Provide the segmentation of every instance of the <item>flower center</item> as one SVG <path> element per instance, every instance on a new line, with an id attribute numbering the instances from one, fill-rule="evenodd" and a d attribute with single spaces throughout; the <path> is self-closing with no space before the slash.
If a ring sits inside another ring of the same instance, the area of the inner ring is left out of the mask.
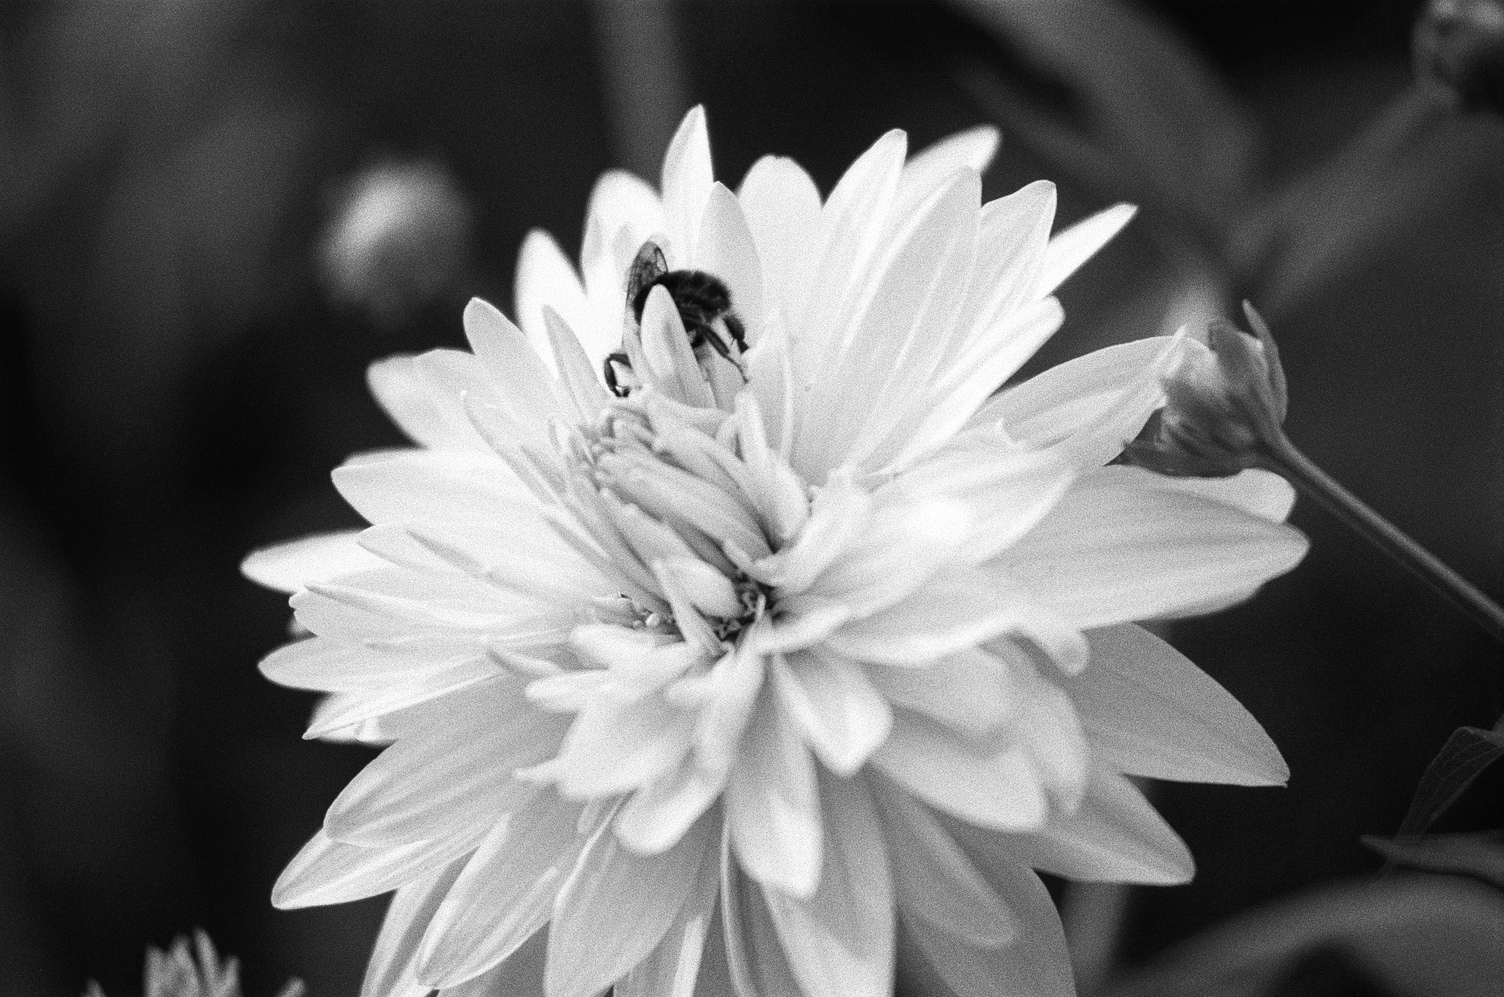
<path id="1" fill-rule="evenodd" d="M 744 576 L 739 575 L 731 581 L 742 610 L 736 616 L 712 618 L 712 628 L 717 638 L 728 643 L 734 643 L 741 633 L 766 611 L 771 595 L 769 587 Z"/>

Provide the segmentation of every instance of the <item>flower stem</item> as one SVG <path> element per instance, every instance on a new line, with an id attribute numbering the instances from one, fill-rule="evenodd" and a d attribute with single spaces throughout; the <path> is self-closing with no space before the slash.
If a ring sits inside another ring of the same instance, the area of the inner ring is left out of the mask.
<path id="1" fill-rule="evenodd" d="M 1480 590 L 1363 502 L 1324 471 L 1281 434 L 1277 440 L 1264 442 L 1262 453 L 1270 469 L 1282 475 L 1365 539 L 1427 583 L 1430 587 L 1479 623 L 1496 640 L 1504 644 L 1504 610 Z"/>

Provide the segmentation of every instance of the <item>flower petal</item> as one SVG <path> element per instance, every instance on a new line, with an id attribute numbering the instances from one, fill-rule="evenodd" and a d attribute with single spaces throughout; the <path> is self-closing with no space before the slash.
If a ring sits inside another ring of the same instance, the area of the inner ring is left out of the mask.
<path id="1" fill-rule="evenodd" d="M 591 997 L 624 976 L 650 955 L 674 924 L 704 878 L 704 868 L 716 869 L 714 823 L 702 818 L 670 851 L 646 858 L 626 850 L 606 826 L 589 843 L 555 901 L 545 974 L 545 992 L 551 997 Z"/>
<path id="2" fill-rule="evenodd" d="M 300 851 L 279 876 L 273 889 L 272 904 L 281 910 L 347 902 L 386 893 L 445 866 L 473 850 L 480 839 L 479 834 L 416 842 L 393 848 L 369 848 L 337 842 L 320 830 Z"/>
<path id="3" fill-rule="evenodd" d="M 656 948 L 616 985 L 612 997 L 694 997 L 704 951 L 713 926 L 720 881 L 720 834 L 708 833 L 696 880 L 688 891 L 673 921 Z"/>
<path id="4" fill-rule="evenodd" d="M 1021 582 L 1038 598 L 1082 629 L 1170 614 L 1203 604 L 1224 594 L 1241 594 L 1296 565 L 1308 547 L 1307 539 L 1290 527 L 1190 493 L 1138 468 L 1107 467 L 1083 477 L 1040 524 L 987 568 L 995 574 Z"/>
<path id="5" fill-rule="evenodd" d="M 1051 294 L 1055 289 L 1131 221 L 1137 211 L 1136 206 L 1120 203 L 1099 212 L 1055 234 L 1051 239 L 1045 253 L 1042 269 L 1036 285 L 1036 294 L 1041 297 Z"/>
<path id="6" fill-rule="evenodd" d="M 417 949 L 433 915 L 464 866 L 464 861 L 457 861 L 444 868 L 400 887 L 396 892 L 387 910 L 363 979 L 360 997 L 426 997 L 431 989 L 418 982 L 416 974 Z"/>
<path id="7" fill-rule="evenodd" d="M 972 945 L 917 918 L 905 918 L 905 927 L 942 981 L 960 997 L 996 997 L 1000 994 L 1016 994 L 1031 997 L 1076 997 L 1061 921 L 1044 885 L 1032 871 L 1004 855 L 997 854 L 977 863 L 998 894 L 1007 897 L 1022 923 L 1016 940 L 1007 946 L 984 948 Z"/>
<path id="8" fill-rule="evenodd" d="M 804 300 L 803 289 L 808 279 L 809 261 L 820 221 L 821 203 L 818 190 L 809 175 L 793 160 L 782 157 L 766 156 L 754 163 L 738 189 L 738 198 L 757 250 L 763 281 L 764 313 L 780 309 L 786 313 Z"/>
<path id="9" fill-rule="evenodd" d="M 695 262 L 696 267 L 721 278 L 731 293 L 731 304 L 747 330 L 761 330 L 763 315 L 763 275 L 754 238 L 736 195 L 719 182 L 711 186 L 704 213 Z"/>
<path id="10" fill-rule="evenodd" d="M 255 551 L 242 562 L 241 571 L 247 578 L 267 587 L 292 594 L 312 582 L 325 582 L 345 574 L 381 565 L 382 561 L 357 545 L 358 530 L 313 535 Z"/>
<path id="11" fill-rule="evenodd" d="M 1166 642 L 1135 625 L 1116 625 L 1088 633 L 1092 656 L 1087 670 L 1063 683 L 1079 715 L 1094 755 L 1120 771 L 1163 779 L 1243 785 L 1283 785 L 1290 773 L 1272 739 L 1234 697 Z"/>
<path id="12" fill-rule="evenodd" d="M 816 893 L 804 901 L 773 890 L 766 895 L 769 912 L 793 973 L 806 997 L 888 997 L 893 986 L 895 935 L 893 896 L 885 845 L 869 791 L 862 780 L 822 779 L 822 791 L 828 804 L 823 865 Z"/>
<path id="13" fill-rule="evenodd" d="M 516 782 L 511 773 L 553 753 L 568 724 L 564 719 L 532 709 L 521 694 L 520 682 L 495 682 L 457 700 L 444 725 L 399 740 L 366 766 L 340 793 L 326 816 L 325 829 L 335 840 L 370 846 L 394 845 L 460 833 L 478 825 L 487 825 L 525 804 L 538 792 L 536 786 Z"/>
<path id="14" fill-rule="evenodd" d="M 871 783 L 888 843 L 898 906 L 906 921 L 919 917 L 947 934 L 977 946 L 989 948 L 1009 944 L 1016 936 L 1020 925 L 1016 916 L 937 821 L 909 795 L 883 779 L 874 779 Z"/>
<path id="15" fill-rule="evenodd" d="M 524 811 L 506 816 L 486 835 L 435 914 L 419 949 L 418 978 L 432 987 L 446 988 L 478 976 L 510 955 L 549 920 L 556 895 L 577 860 L 587 839 L 577 828 L 580 806 L 545 793 Z"/>
<path id="16" fill-rule="evenodd" d="M 792 655 L 788 660 L 774 657 L 771 674 L 774 692 L 782 710 L 786 711 L 821 761 L 840 777 L 851 777 L 886 738 L 892 723 L 891 709 L 858 665 L 840 657 L 813 650 Z"/>
<path id="17" fill-rule="evenodd" d="M 703 215 L 714 179 L 708 135 L 703 107 L 696 106 L 685 115 L 666 152 L 661 177 L 661 186 L 669 237 L 672 244 L 668 249 L 672 254 L 671 264 L 681 266 L 696 258 L 696 241 L 701 229 Z"/>
<path id="18" fill-rule="evenodd" d="M 1037 832 L 993 836 L 979 831 L 972 833 L 955 824 L 949 825 L 984 869 L 1011 858 L 1047 872 L 1082 881 L 1124 882 L 1171 885 L 1190 881 L 1195 865 L 1184 843 L 1128 779 L 1099 767 L 1093 769 L 1081 804 L 1074 812 L 1056 811 Z"/>
<path id="19" fill-rule="evenodd" d="M 806 746 L 770 696 L 761 698 L 746 731 L 725 792 L 726 820 L 737 859 L 750 876 L 765 887 L 806 898 L 814 892 L 820 876 L 822 856 L 821 808 L 816 785 L 815 769 Z"/>
<path id="20" fill-rule="evenodd" d="M 993 754 L 982 754 L 961 740 L 954 732 L 923 716 L 896 709 L 892 734 L 872 758 L 874 765 L 917 798 L 972 823 L 999 830 L 1020 830 L 1042 826 L 1049 809 L 1044 787 L 1023 747 L 1012 747 Z"/>
<path id="21" fill-rule="evenodd" d="M 769 912 L 764 890 L 742 872 L 733 858 L 728 836 L 724 841 L 721 852 L 721 884 L 723 925 L 729 974 L 738 997 L 761 997 L 765 995 L 796 995 L 801 993 Z"/>
<path id="22" fill-rule="evenodd" d="M 519 325 L 538 356 L 557 377 L 558 373 L 543 314 L 544 307 L 552 307 L 573 329 L 585 329 L 592 325 L 593 313 L 579 276 L 567 257 L 550 235 L 540 230 L 532 230 L 525 238 L 519 252 L 515 281 L 514 299 Z"/>

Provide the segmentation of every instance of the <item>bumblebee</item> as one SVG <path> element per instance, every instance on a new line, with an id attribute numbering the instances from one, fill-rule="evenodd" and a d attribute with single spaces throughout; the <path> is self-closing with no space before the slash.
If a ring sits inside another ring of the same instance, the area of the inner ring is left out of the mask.
<path id="1" fill-rule="evenodd" d="M 626 302 L 634 329 L 639 329 L 647 299 L 653 287 L 662 286 L 669 292 L 689 338 L 691 348 L 702 361 L 707 358 L 705 350 L 709 349 L 734 366 L 745 377 L 740 358 L 746 349 L 745 328 L 733 308 L 730 291 L 719 278 L 699 270 L 669 270 L 662 249 L 649 240 L 639 250 L 630 267 L 627 277 Z M 625 350 L 609 354 L 604 360 L 603 371 L 606 384 L 615 395 L 625 398 L 630 388 L 619 382 L 618 368 L 631 370 L 631 361 Z"/>

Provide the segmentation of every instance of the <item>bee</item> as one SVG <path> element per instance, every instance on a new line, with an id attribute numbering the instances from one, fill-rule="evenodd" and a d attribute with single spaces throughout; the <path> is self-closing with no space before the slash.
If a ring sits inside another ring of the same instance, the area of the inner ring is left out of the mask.
<path id="1" fill-rule="evenodd" d="M 626 302 L 631 321 L 639 328 L 648 296 L 653 287 L 662 286 L 669 292 L 697 357 L 704 359 L 706 347 L 734 366 L 746 378 L 739 356 L 747 349 L 743 323 L 732 307 L 730 290 L 719 278 L 699 270 L 669 270 L 664 253 L 654 241 L 644 243 L 631 264 L 627 277 Z M 609 354 L 604 360 L 603 371 L 606 383 L 615 396 L 625 397 L 630 389 L 618 382 L 618 367 L 631 370 L 631 361 L 625 350 Z M 736 357 L 730 352 L 733 344 L 737 351 Z"/>

